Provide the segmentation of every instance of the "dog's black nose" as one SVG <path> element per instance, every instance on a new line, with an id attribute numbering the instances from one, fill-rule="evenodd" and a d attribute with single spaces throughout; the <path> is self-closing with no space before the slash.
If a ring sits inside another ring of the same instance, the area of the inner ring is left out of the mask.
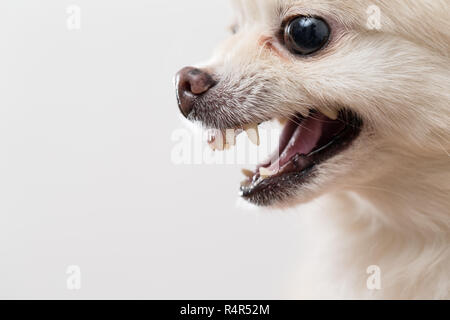
<path id="1" fill-rule="evenodd" d="M 203 70 L 191 67 L 185 67 L 179 71 L 176 75 L 175 80 L 175 84 L 177 92 L 177 97 L 178 103 L 180 110 L 185 117 L 189 115 L 193 108 L 195 100 L 197 97 L 205 93 L 216 84 L 216 83 L 210 74 Z"/>

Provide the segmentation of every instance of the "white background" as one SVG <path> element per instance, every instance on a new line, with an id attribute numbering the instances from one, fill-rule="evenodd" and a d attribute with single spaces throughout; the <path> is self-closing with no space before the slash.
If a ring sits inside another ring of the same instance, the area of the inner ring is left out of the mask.
<path id="1" fill-rule="evenodd" d="M 58 0 L 1 0 L 0 5 L 0 298 L 146 298 L 150 299 L 287 298 L 291 295 L 291 279 L 301 256 L 299 234 L 303 232 L 298 213 L 249 210 L 236 206 L 238 186 L 242 177 L 237 166 L 176 165 L 171 161 L 172 133 L 183 126 L 176 104 L 172 79 L 178 68 L 207 59 L 215 45 L 225 37 L 232 16 L 228 1 L 194 0 L 151 1 L 147 0 L 80 0 L 71 2 Z M 82 272 L 82 289 L 77 291 L 68 291 L 66 269 L 69 265 L 79 265 Z M 81 30 L 69 31 L 66 26 L 66 7 L 76 3 L 81 9 Z"/>

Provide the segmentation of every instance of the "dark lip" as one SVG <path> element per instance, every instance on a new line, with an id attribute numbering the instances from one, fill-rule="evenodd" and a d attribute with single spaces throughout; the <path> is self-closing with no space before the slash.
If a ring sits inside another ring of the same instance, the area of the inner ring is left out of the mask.
<path id="1" fill-rule="evenodd" d="M 314 150 L 309 155 L 303 155 L 297 154 L 273 176 L 264 179 L 256 172 L 252 179 L 248 179 L 240 188 L 240 193 L 242 197 L 250 202 L 260 206 L 268 206 L 283 201 L 292 196 L 299 188 L 313 179 L 318 165 L 347 149 L 359 135 L 362 129 L 363 124 L 361 118 L 353 112 L 346 110 L 341 110 L 339 114 L 339 118 L 345 119 L 347 125 L 342 131 L 326 144 Z"/>

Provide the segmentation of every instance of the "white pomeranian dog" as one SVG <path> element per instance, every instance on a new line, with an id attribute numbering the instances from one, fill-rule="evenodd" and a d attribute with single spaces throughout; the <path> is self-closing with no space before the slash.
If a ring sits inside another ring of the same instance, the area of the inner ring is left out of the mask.
<path id="1" fill-rule="evenodd" d="M 236 134 L 246 130 L 251 141 L 258 143 L 258 124 L 277 118 L 284 126 L 279 143 L 279 151 L 254 171 L 245 171 L 247 178 L 241 186 L 242 197 L 257 206 L 286 208 L 311 202 L 315 205 L 302 206 L 300 214 L 308 216 L 310 239 L 306 245 L 310 253 L 303 261 L 297 277 L 291 280 L 295 298 L 392 299 L 450 299 L 450 2 L 446 0 L 237 0 L 233 2 L 237 19 L 232 27 L 232 35 L 217 50 L 210 61 L 202 67 L 186 67 L 176 75 L 178 104 L 183 115 L 207 128 L 216 130 L 208 142 L 215 150 L 233 146 Z"/>

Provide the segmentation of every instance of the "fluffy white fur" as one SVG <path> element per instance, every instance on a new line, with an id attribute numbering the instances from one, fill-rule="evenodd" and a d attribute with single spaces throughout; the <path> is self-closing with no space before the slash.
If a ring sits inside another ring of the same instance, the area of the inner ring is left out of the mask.
<path id="1" fill-rule="evenodd" d="M 279 204 L 284 207 L 311 202 L 298 213 L 309 217 L 311 236 L 308 245 L 311 255 L 301 263 L 298 278 L 292 280 L 293 295 L 299 298 L 333 298 L 450 299 L 450 4 L 448 0 L 357 0 L 235 0 L 237 33 L 218 48 L 208 67 L 226 81 L 222 91 L 227 93 L 228 104 L 233 106 L 223 119 L 231 119 L 235 114 L 245 121 L 281 117 L 308 110 L 311 105 L 326 108 L 346 107 L 354 110 L 364 118 L 364 130 L 352 147 L 321 165 L 316 178 L 309 184 L 298 190 L 290 202 Z M 327 48 L 311 58 L 302 58 L 291 55 L 277 40 L 275 35 L 284 19 L 299 14 L 317 15 L 326 18 L 333 30 L 332 38 Z M 370 264 L 381 267 L 382 290 L 369 291 L 366 286 L 367 268 Z M 381 30 L 372 30 L 367 26 L 368 16 L 367 9 L 372 5 L 379 6 L 381 14 Z"/>

